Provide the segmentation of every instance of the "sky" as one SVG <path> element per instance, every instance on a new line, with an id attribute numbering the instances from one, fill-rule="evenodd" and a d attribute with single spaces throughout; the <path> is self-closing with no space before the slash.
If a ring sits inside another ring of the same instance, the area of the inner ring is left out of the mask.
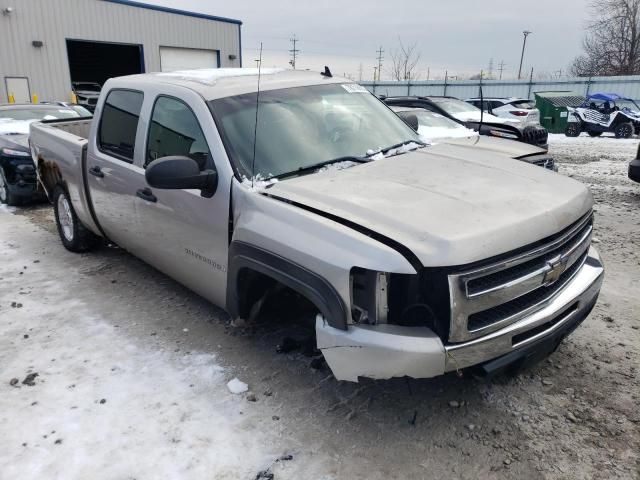
<path id="1" fill-rule="evenodd" d="M 297 35 L 300 52 L 296 67 L 320 70 L 327 64 L 335 74 L 348 74 L 359 80 L 361 67 L 363 80 L 372 80 L 378 49 L 383 48 L 382 80 L 390 79 L 391 52 L 397 50 L 400 38 L 405 45 L 415 44 L 420 57 L 417 68 L 420 79 L 443 78 L 446 70 L 449 75 L 469 76 L 489 69 L 489 62 L 493 59 L 495 76 L 499 76 L 498 67 L 504 61 L 503 78 L 516 78 L 518 71 L 524 30 L 533 31 L 527 41 L 523 71 L 556 75 L 566 72 L 574 57 L 580 54 L 585 25 L 588 20 L 587 0 L 537 0 L 530 2 L 519 0 L 396 0 L 392 3 L 357 0 L 337 1 L 272 0 L 268 1 L 244 0 L 225 2 L 206 0 L 140 0 L 149 3 L 242 20 L 243 66 L 255 66 L 261 41 L 263 45 L 263 66 L 288 67 L 292 36 Z"/>

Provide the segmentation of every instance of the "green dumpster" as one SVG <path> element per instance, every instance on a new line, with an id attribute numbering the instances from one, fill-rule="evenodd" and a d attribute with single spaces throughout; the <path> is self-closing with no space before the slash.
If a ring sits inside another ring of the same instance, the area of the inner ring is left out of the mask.
<path id="1" fill-rule="evenodd" d="M 567 107 L 578 107 L 585 101 L 585 97 L 577 93 L 569 91 L 550 91 L 548 92 L 535 92 L 536 106 L 540 110 L 541 124 L 551 133 L 564 133 L 567 123 L 568 114 Z"/>

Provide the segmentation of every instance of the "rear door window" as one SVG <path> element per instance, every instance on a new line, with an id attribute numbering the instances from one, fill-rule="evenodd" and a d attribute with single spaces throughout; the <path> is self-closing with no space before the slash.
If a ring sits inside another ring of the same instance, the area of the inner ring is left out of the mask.
<path id="1" fill-rule="evenodd" d="M 193 111 L 184 102 L 172 97 L 161 96 L 156 100 L 153 110 L 150 123 L 145 158 L 145 167 L 155 159 L 170 156 L 186 156 L 196 161 L 201 171 L 213 167 L 213 163 L 210 157 L 210 150 L 197 118 Z"/>
<path id="2" fill-rule="evenodd" d="M 143 98 L 142 92 L 126 90 L 112 90 L 108 95 L 103 107 L 98 136 L 98 147 L 102 152 L 128 163 L 133 163 L 136 134 Z"/>

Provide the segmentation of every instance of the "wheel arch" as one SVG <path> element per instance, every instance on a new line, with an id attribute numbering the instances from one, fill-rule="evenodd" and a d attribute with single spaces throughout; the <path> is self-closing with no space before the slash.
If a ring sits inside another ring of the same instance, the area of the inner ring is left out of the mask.
<path id="1" fill-rule="evenodd" d="M 227 310 L 232 317 L 242 317 L 246 318 L 252 305 L 248 301 L 248 295 L 247 272 L 254 272 L 281 284 L 300 294 L 313 304 L 332 327 L 347 330 L 347 310 L 340 296 L 334 287 L 325 279 L 304 267 L 276 254 L 259 247 L 239 241 L 235 241 L 230 244 L 227 280 L 227 292 L 226 296 Z"/>

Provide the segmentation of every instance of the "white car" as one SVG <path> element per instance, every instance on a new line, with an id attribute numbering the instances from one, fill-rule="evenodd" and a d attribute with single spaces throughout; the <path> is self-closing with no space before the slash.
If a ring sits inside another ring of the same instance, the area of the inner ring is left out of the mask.
<path id="1" fill-rule="evenodd" d="M 498 117 L 514 121 L 518 121 L 524 123 L 540 123 L 540 113 L 535 105 L 535 101 L 521 98 L 512 97 L 510 98 L 484 98 L 484 111 Z M 469 103 L 479 108 L 481 107 L 481 101 L 478 97 L 465 100 Z"/>

